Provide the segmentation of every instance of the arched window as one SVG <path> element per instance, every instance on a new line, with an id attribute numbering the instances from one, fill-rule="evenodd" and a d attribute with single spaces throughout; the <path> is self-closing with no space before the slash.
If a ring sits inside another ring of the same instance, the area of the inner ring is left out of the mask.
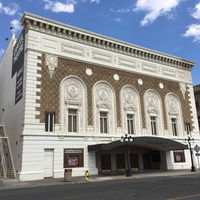
<path id="1" fill-rule="evenodd" d="M 145 93 L 144 98 L 144 99 L 146 114 L 146 125 L 148 134 L 155 135 L 162 135 L 164 134 L 163 123 L 163 119 L 162 108 L 161 99 L 159 95 L 153 90 L 149 90 Z"/>
<path id="2" fill-rule="evenodd" d="M 87 121 L 87 108 L 86 91 L 86 87 L 84 83 L 78 77 L 70 76 L 65 78 L 64 78 L 60 86 L 60 95 L 61 93 L 60 102 L 60 121 L 61 130 L 65 131 L 69 133 L 85 133 L 86 129 Z"/>
<path id="3" fill-rule="evenodd" d="M 122 129 L 123 133 L 134 134 L 136 135 L 141 134 L 141 113 L 139 96 L 137 91 L 131 86 L 126 86 L 122 88 L 120 94 L 121 111 L 122 125 Z"/>
<path id="4" fill-rule="evenodd" d="M 113 88 L 106 82 L 97 82 L 93 87 L 93 118 L 94 122 L 93 123 L 94 127 L 94 131 L 97 133 L 100 133 L 105 134 L 103 133 L 110 134 L 114 134 L 116 130 L 116 106 L 115 93 Z"/>
<path id="5" fill-rule="evenodd" d="M 165 100 L 167 121 L 168 127 L 169 135 L 174 136 L 182 136 L 184 131 L 183 132 L 183 127 L 182 122 L 183 122 L 181 109 L 180 104 L 180 102 L 178 98 L 175 94 L 171 93 L 169 93 L 168 95 L 167 93 Z"/>

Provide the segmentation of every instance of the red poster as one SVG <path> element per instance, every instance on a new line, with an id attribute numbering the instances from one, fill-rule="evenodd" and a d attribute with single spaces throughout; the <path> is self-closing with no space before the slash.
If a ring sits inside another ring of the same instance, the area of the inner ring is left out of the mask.
<path id="1" fill-rule="evenodd" d="M 78 155 L 69 155 L 68 158 L 68 166 L 78 166 L 79 162 L 79 158 Z"/>

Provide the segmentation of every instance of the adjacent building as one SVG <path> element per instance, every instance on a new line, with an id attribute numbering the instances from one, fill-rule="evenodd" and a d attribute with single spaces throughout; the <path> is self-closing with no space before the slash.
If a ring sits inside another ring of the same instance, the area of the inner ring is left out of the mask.
<path id="1" fill-rule="evenodd" d="M 196 85 L 195 87 L 194 85 L 194 93 L 196 106 L 197 112 L 198 122 L 199 130 L 200 128 L 200 85 Z"/>
<path id="2" fill-rule="evenodd" d="M 132 171 L 162 169 L 170 170 L 174 169 L 191 169 L 190 151 L 185 140 L 187 134 L 191 134 L 194 139 L 194 145 L 200 145 L 199 131 L 191 73 L 194 63 L 183 59 L 107 37 L 25 12 L 21 20 L 23 28 L 18 39 L 11 38 L 0 65 L 0 124 L 3 130 L 1 137 L 9 140 L 14 169 L 17 177 L 20 181 L 42 179 L 48 177 L 58 178 L 64 176 L 64 169 L 72 169 L 72 176 L 83 176 L 88 169 L 91 174 L 110 172 L 122 172 L 127 168 L 125 143 L 120 141 L 122 136 L 128 134 L 134 139 L 128 143 L 130 166 Z M 197 156 L 193 157 L 196 168 L 197 166 Z M 6 157 L 1 147 L 1 158 Z"/>

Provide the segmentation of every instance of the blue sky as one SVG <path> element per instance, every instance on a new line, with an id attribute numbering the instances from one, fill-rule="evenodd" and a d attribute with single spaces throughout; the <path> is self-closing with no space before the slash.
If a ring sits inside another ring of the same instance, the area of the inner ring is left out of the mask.
<path id="1" fill-rule="evenodd" d="M 59 0 L 55 1 L 51 0 L 0 0 L 0 59 L 1 59 L 8 43 L 5 39 L 9 37 L 14 33 L 18 36 L 19 32 L 17 29 L 21 28 L 20 23 L 20 19 L 24 12 L 29 12 L 35 14 L 77 27 L 129 43 L 148 48 L 195 62 L 195 66 L 192 70 L 193 85 L 200 84 L 200 0 Z M 10 31 L 10 26 L 17 28 Z"/>

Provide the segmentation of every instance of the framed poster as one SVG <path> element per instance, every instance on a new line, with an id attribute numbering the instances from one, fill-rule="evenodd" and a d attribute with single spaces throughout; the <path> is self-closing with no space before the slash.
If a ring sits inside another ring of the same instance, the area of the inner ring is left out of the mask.
<path id="1" fill-rule="evenodd" d="M 62 167 L 67 168 L 77 167 L 81 167 L 85 166 L 83 164 L 83 149 L 64 149 L 64 166 Z"/>
<path id="2" fill-rule="evenodd" d="M 77 155 L 69 155 L 68 158 L 68 166 L 73 167 L 75 167 L 79 165 L 79 156 Z"/>
<path id="3" fill-rule="evenodd" d="M 176 163 L 181 162 L 185 162 L 185 158 L 184 151 L 182 150 L 177 151 L 179 150 L 175 151 L 174 152 L 174 162 Z"/>

